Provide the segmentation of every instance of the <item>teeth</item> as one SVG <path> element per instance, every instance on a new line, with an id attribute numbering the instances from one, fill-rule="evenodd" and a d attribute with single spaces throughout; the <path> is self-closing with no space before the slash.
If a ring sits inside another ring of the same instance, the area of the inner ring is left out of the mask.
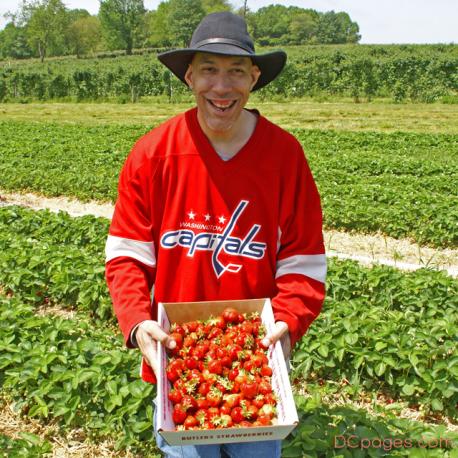
<path id="1" fill-rule="evenodd" d="M 230 101 L 226 103 L 218 103 L 214 101 L 210 101 L 214 106 L 218 108 L 223 109 L 229 108 L 232 104 L 233 102 Z"/>

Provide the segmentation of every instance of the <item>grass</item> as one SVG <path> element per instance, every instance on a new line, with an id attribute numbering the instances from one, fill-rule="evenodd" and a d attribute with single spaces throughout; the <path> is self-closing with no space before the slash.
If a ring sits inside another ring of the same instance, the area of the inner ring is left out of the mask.
<path id="1" fill-rule="evenodd" d="M 258 101 L 255 94 L 248 106 L 259 110 L 272 121 L 288 129 L 292 128 L 334 130 L 392 132 L 396 131 L 430 133 L 445 133 L 454 134 L 458 133 L 458 104 L 396 104 L 381 100 L 369 103 L 358 103 L 342 100 L 335 102 L 321 102 L 305 100 L 293 102 L 264 102 Z M 105 124 L 116 124 L 153 126 L 193 106 L 192 103 L 171 104 L 152 100 L 145 100 L 137 104 L 95 103 L 52 103 L 6 104 L 0 105 L 0 120 L 71 123 L 84 125 Z"/>

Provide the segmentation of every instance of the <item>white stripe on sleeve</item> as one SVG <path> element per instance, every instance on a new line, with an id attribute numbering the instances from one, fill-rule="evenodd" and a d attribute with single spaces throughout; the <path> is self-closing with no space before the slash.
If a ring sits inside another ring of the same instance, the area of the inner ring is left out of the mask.
<path id="1" fill-rule="evenodd" d="M 106 262 L 121 256 L 125 256 L 133 258 L 141 262 L 146 265 L 153 267 L 156 265 L 155 251 L 154 242 L 146 242 L 133 240 L 109 235 L 106 242 L 105 252 L 106 256 Z"/>
<path id="2" fill-rule="evenodd" d="M 276 279 L 287 274 L 301 274 L 323 283 L 325 282 L 327 269 L 326 257 L 325 254 L 320 254 L 316 255 L 296 255 L 277 261 Z"/>

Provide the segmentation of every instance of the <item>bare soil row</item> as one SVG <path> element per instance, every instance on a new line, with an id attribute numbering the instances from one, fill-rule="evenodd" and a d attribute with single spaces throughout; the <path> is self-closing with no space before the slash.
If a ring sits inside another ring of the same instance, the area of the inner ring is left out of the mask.
<path id="1" fill-rule="evenodd" d="M 344 259 L 352 259 L 366 265 L 380 264 L 393 266 L 402 270 L 414 270 L 425 267 L 440 270 L 446 270 L 450 276 L 458 277 L 458 249 L 436 249 L 419 245 L 407 239 L 395 239 L 379 233 L 371 235 L 330 230 L 324 232 L 325 242 L 328 256 Z M 41 209 L 48 209 L 55 212 L 65 211 L 74 216 L 92 215 L 111 219 L 114 207 L 111 203 L 91 202 L 82 202 L 64 197 L 51 198 L 29 193 L 10 193 L 0 190 L 0 206 L 13 205 L 25 206 L 36 210 Z"/>

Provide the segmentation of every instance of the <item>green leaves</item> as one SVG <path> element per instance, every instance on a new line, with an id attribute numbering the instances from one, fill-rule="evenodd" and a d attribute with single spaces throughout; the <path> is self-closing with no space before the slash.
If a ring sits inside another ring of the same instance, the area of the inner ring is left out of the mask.
<path id="1" fill-rule="evenodd" d="M 453 184 L 458 181 L 458 136 L 446 134 L 353 132 L 295 129 L 291 130 L 302 143 L 321 194 L 324 213 L 324 223 L 327 228 L 368 233 L 381 233 L 397 238 L 411 238 L 420 243 L 443 247 L 452 247 L 458 244 L 458 216 Z M 144 126 L 121 126 L 111 125 L 84 127 L 71 125 L 22 122 L 0 122 L 0 188 L 12 190 L 30 190 L 51 196 L 66 195 L 85 200 L 115 200 L 117 193 L 117 177 L 125 158 L 135 141 L 149 129 Z M 77 233 L 82 242 L 86 239 L 85 233 Z M 49 230 L 55 226 L 48 220 Z M 39 260 L 33 259 L 31 267 Z M 377 290 L 376 281 L 372 289 Z"/>
<path id="2" fill-rule="evenodd" d="M 18 439 L 13 439 L 7 435 L 0 434 L 0 449 L 5 457 L 23 458 L 47 456 L 52 452 L 52 446 L 50 442 L 42 439 L 38 436 L 34 434 L 26 432 L 21 432 Z"/>
<path id="3" fill-rule="evenodd" d="M 411 238 L 420 244 L 455 247 L 458 243 L 458 213 L 456 209 L 456 199 L 452 184 L 458 181 L 458 136 L 441 134 L 354 132 L 293 129 L 293 133 L 300 139 L 312 168 L 322 199 L 325 227 L 335 229 L 368 233 L 379 232 L 395 238 Z M 372 289 L 377 290 L 376 280 Z"/>
<path id="4" fill-rule="evenodd" d="M 17 207 L 0 208 L 0 282 L 7 291 L 18 293 L 30 303 L 41 304 L 57 303 L 89 311 L 98 319 L 102 321 L 113 320 L 112 308 L 104 278 L 104 245 L 108 229 L 108 221 L 92 217 L 71 218 L 65 213 L 54 214 L 48 211 L 35 212 Z M 32 327 L 38 322 L 32 318 L 25 326 Z M 53 340 L 58 336 L 52 333 Z"/>
<path id="5" fill-rule="evenodd" d="M 439 411 L 451 415 L 455 414 L 455 406 L 458 401 L 458 358 L 456 354 L 456 336 L 458 332 L 458 281 L 439 272 L 420 270 L 405 274 L 388 267 L 362 268 L 353 262 L 331 261 L 329 268 L 328 295 L 321 314 L 301 341 L 293 355 L 293 376 L 309 382 L 320 380 L 325 384 L 329 382 L 340 383 L 344 379 L 352 382 L 347 389 L 356 391 L 359 384 L 363 385 L 365 390 L 385 393 L 391 398 L 405 400 L 425 411 Z"/>
<path id="6" fill-rule="evenodd" d="M 458 434 L 446 430 L 444 426 L 434 426 L 400 418 L 394 413 L 385 410 L 376 414 L 348 405 L 330 405 L 320 400 L 320 393 L 324 392 L 322 387 L 314 385 L 307 385 L 307 396 L 295 396 L 299 419 L 299 424 L 286 439 L 282 445 L 282 457 L 297 457 L 304 456 L 316 458 L 327 456 L 339 456 L 347 458 L 389 456 L 401 456 L 410 457 L 413 450 L 417 450 L 420 443 L 424 446 L 429 446 L 427 456 L 450 457 L 449 453 L 458 439 Z M 437 445 L 440 440 L 444 447 L 439 449 Z"/>
<path id="7" fill-rule="evenodd" d="M 83 427 L 92 434 L 119 436 L 119 445 L 133 445 L 150 438 L 152 428 L 152 405 L 153 386 L 143 383 L 138 376 L 138 353 L 124 350 L 121 336 L 114 337 L 112 331 L 103 328 L 95 329 L 93 322 L 80 314 L 71 320 L 53 316 L 35 316 L 33 307 L 24 305 L 18 297 L 7 299 L 0 296 L 0 329 L 1 341 L 0 364 L 2 371 L 0 378 L 0 387 L 16 400 L 16 405 L 29 416 L 44 419 L 52 418 L 69 427 Z M 59 338 L 53 351 L 49 337 L 57 326 Z M 25 326 L 30 321 L 34 321 L 34 326 Z M 11 346 L 10 342 L 16 342 L 16 347 Z"/>
<path id="8" fill-rule="evenodd" d="M 43 421 L 55 419 L 65 428 L 83 427 L 94 437 L 108 435 L 119 439 L 118 446 L 144 446 L 151 436 L 153 387 L 140 381 L 138 375 L 138 353 L 125 351 L 121 338 L 104 325 L 114 323 L 103 276 L 103 251 L 108 225 L 107 220 L 92 218 L 71 218 L 67 215 L 9 207 L 0 209 L 0 283 L 5 291 L 14 293 L 12 298 L 0 297 L 0 386 L 24 412 Z M 382 394 L 391 401 L 386 410 L 399 411 L 401 403 L 407 402 L 427 413 L 452 415 L 458 399 L 458 357 L 455 353 L 458 317 L 458 282 L 442 273 L 424 269 L 407 274 L 388 267 L 363 268 L 354 262 L 331 260 L 329 264 L 328 296 L 322 313 L 296 348 L 292 358 L 293 379 L 298 378 L 310 393 L 316 381 L 323 386 L 306 399 L 299 397 L 300 425 L 285 443 L 284 456 L 323 456 L 334 448 L 333 441 L 338 435 L 351 434 L 384 437 L 400 433 L 413 434 L 410 422 L 401 427 L 390 420 L 376 421 L 365 413 L 346 407 L 336 409 L 325 405 L 320 397 L 337 389 L 356 396 L 361 390 L 376 396 Z M 46 303 L 65 305 L 79 312 L 70 319 L 36 315 L 37 307 Z M 347 449 L 341 451 L 343 456 L 378 456 L 376 451 L 363 455 Z M 15 442 L 11 446 L 35 446 Z"/>

